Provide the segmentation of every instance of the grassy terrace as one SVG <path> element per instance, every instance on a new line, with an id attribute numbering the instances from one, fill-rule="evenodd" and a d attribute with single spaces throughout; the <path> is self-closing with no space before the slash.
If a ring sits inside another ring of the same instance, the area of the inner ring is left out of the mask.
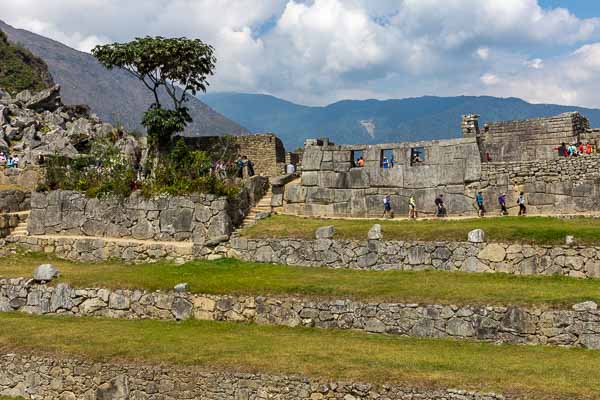
<path id="1" fill-rule="evenodd" d="M 414 240 L 435 241 L 454 240 L 465 241 L 469 231 L 480 227 L 486 232 L 487 240 L 499 242 L 513 242 L 537 244 L 564 244 L 565 235 L 574 235 L 580 243 L 600 245 L 600 219 L 585 218 L 563 219 L 548 217 L 496 217 L 440 220 L 432 219 L 414 221 L 406 220 L 352 220 L 304 218 L 284 215 L 276 215 L 270 218 L 258 221 L 256 225 L 244 230 L 243 235 L 250 238 L 265 238 L 270 237 L 314 239 L 314 232 L 319 226 L 332 225 L 336 226 L 336 239 L 366 239 L 368 231 L 375 222 L 381 224 L 385 240 Z"/>
<path id="2" fill-rule="evenodd" d="M 452 387 L 533 394 L 532 398 L 597 398 L 600 394 L 600 358 L 594 350 L 499 345 L 442 340 L 420 340 L 333 330 L 302 329 L 202 321 L 173 322 L 112 320 L 62 317 L 37 317 L 4 313 L 0 317 L 0 348 L 5 349 L 80 356 L 99 360 L 168 363 L 203 366 L 214 370 L 294 374 L 337 380 L 353 380 L 377 383 L 405 383 L 409 385 Z"/>
<path id="3" fill-rule="evenodd" d="M 147 290 L 170 289 L 177 283 L 188 282 L 190 291 L 200 293 L 255 295 L 293 295 L 323 298 L 350 298 L 358 300 L 371 300 L 405 302 L 485 305 L 489 304 L 508 305 L 568 306 L 588 299 L 600 302 L 600 280 L 584 280 L 562 277 L 515 276 L 503 274 L 481 274 L 432 271 L 417 272 L 403 271 L 361 271 L 298 267 L 244 262 L 236 260 L 196 261 L 180 266 L 167 263 L 140 265 L 129 265 L 119 262 L 97 263 L 77 263 L 61 260 L 42 254 L 21 254 L 0 258 L 0 277 L 28 277 L 39 264 L 49 262 L 57 266 L 62 273 L 60 280 L 77 287 L 138 288 Z"/>

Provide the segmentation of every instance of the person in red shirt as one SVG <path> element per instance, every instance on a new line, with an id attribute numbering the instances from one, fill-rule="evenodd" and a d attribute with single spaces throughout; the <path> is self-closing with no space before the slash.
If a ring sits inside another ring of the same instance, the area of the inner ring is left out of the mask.
<path id="1" fill-rule="evenodd" d="M 584 153 L 584 149 L 585 151 L 583 143 L 579 142 L 578 145 L 578 149 L 577 147 L 578 153 L 578 155 L 583 155 Z"/>
<path id="2" fill-rule="evenodd" d="M 585 153 L 589 155 L 592 154 L 593 150 L 592 145 L 588 142 L 586 145 Z"/>

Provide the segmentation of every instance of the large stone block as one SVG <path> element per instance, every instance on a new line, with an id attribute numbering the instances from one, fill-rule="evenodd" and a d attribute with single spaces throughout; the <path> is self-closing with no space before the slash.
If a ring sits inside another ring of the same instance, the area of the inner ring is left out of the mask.
<path id="1" fill-rule="evenodd" d="M 317 171 L 303 171 L 301 177 L 301 182 L 302 186 L 317 186 L 319 183 L 319 172 Z"/>
<path id="2" fill-rule="evenodd" d="M 304 151 L 303 156 L 302 163 L 303 171 L 318 170 L 321 168 L 321 162 L 323 158 L 323 152 L 321 147 L 315 146 L 307 146 Z"/>
<path id="3" fill-rule="evenodd" d="M 346 173 L 341 173 L 330 171 L 322 171 L 318 173 L 318 186 L 322 188 L 328 188 L 343 189 L 347 188 Z"/>
<path id="4" fill-rule="evenodd" d="M 306 190 L 303 186 L 295 184 L 289 184 L 285 186 L 285 190 L 284 197 L 285 201 L 292 203 L 302 203 L 306 201 Z"/>

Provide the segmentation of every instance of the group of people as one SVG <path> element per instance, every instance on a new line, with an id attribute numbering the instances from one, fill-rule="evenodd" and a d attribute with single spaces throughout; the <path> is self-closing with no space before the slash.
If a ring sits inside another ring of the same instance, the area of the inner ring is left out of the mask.
<path id="1" fill-rule="evenodd" d="M 12 156 L 7 156 L 4 152 L 0 152 L 0 166 L 4 166 L 10 168 L 18 168 L 20 163 L 20 159 L 19 159 L 18 155 Z"/>
<path id="2" fill-rule="evenodd" d="M 554 149 L 559 151 L 558 152 L 559 157 L 575 157 L 585 155 L 591 155 L 594 151 L 593 146 L 589 143 L 584 144 L 580 142 L 573 144 L 568 145 L 564 142 L 558 147 Z"/>
<path id="3" fill-rule="evenodd" d="M 436 216 L 442 218 L 448 216 L 443 194 L 439 194 L 434 201 L 436 213 Z M 475 203 L 477 207 L 479 217 L 483 217 L 486 213 L 484 197 L 482 191 L 478 191 L 475 197 Z M 392 204 L 390 195 L 386 195 L 383 199 L 384 210 L 382 218 L 393 218 Z M 418 216 L 415 196 L 413 194 L 408 198 L 409 219 L 416 219 Z M 527 213 L 525 192 L 520 192 L 517 200 L 517 204 L 519 207 L 519 216 L 523 216 Z M 506 193 L 501 193 L 498 197 L 498 203 L 501 215 L 508 215 L 507 201 L 507 197 Z"/>
<path id="4" fill-rule="evenodd" d="M 225 179 L 229 176 L 235 175 L 237 178 L 241 178 L 254 176 L 254 163 L 245 156 L 242 156 L 234 161 L 228 160 L 230 161 L 218 160 L 213 163 L 211 170 L 212 174 L 213 174 L 221 179 Z"/>

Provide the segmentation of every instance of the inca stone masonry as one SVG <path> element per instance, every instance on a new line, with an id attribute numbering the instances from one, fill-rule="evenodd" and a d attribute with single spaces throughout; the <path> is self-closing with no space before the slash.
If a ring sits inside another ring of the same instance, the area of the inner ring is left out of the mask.
<path id="1" fill-rule="evenodd" d="M 302 164 L 302 183 L 286 185 L 284 197 L 276 206 L 283 206 L 285 212 L 300 215 L 338 217 L 366 217 L 381 216 L 383 196 L 391 195 L 393 209 L 398 213 L 408 213 L 408 196 L 415 194 L 418 209 L 423 213 L 433 213 L 435 196 L 444 194 L 449 213 L 457 215 L 477 214 L 473 199 L 479 190 L 483 191 L 488 210 L 498 209 L 497 197 L 505 191 L 508 207 L 516 207 L 516 199 L 520 190 L 525 192 L 530 213 L 568 213 L 600 211 L 600 203 L 596 200 L 600 194 L 600 157 L 596 154 L 570 158 L 560 157 L 556 148 L 563 143 L 590 142 L 597 151 L 600 137 L 600 130 L 589 128 L 588 120 L 578 113 L 566 113 L 558 116 L 520 121 L 510 121 L 487 124 L 480 130 L 476 114 L 464 116 L 462 126 L 463 138 L 446 140 L 370 145 L 336 145 L 324 139 L 306 141 Z M 354 161 L 362 155 L 365 167 L 356 167 Z M 383 159 L 393 160 L 393 167 L 383 168 Z M 420 162 L 414 162 L 411 154 L 419 154 Z"/>

